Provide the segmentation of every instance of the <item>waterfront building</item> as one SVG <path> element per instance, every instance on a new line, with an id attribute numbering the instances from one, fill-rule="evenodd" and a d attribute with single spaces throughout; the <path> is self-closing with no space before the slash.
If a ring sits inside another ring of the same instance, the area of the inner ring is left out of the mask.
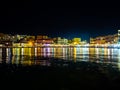
<path id="1" fill-rule="evenodd" d="M 53 44 L 53 39 L 37 39 L 35 42 L 35 43 L 40 44 Z"/>
<path id="2" fill-rule="evenodd" d="M 45 35 L 37 35 L 36 40 L 41 39 L 48 39 L 49 37 Z"/>
<path id="3" fill-rule="evenodd" d="M 118 30 L 118 44 L 120 44 L 120 30 Z"/>
<path id="4" fill-rule="evenodd" d="M 55 38 L 53 38 L 55 44 L 68 44 L 68 39 L 59 37 Z"/>
<path id="5" fill-rule="evenodd" d="M 95 40 L 96 42 L 95 38 L 90 38 L 90 44 L 95 44 Z"/>
<path id="6" fill-rule="evenodd" d="M 90 44 L 114 44 L 118 42 L 118 35 L 116 34 L 112 34 L 114 35 L 101 36 L 96 37 L 94 38 L 90 38 Z"/>
<path id="7" fill-rule="evenodd" d="M 75 44 L 80 44 L 81 42 L 81 38 L 73 38 L 72 43 Z"/>

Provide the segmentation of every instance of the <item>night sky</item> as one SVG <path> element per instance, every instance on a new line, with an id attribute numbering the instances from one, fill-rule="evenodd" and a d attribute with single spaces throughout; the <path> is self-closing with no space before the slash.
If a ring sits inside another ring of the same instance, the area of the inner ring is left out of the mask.
<path id="1" fill-rule="evenodd" d="M 119 8 L 93 8 L 89 7 L 83 8 L 69 8 L 71 7 L 64 8 L 60 7 L 60 8 L 55 7 L 53 8 L 46 6 L 42 7 L 39 3 L 29 2 L 17 2 L 16 4 L 12 4 L 12 1 L 10 4 L 3 7 L 2 6 L 0 17 L 0 32 L 12 34 L 21 34 L 38 35 L 36 34 L 43 35 L 47 35 L 51 37 L 55 37 L 59 36 L 67 38 L 80 37 L 82 37 L 82 39 L 87 39 L 90 37 L 95 37 L 100 35 L 104 35 L 113 34 L 117 33 L 117 30 L 120 29 L 120 12 Z"/>

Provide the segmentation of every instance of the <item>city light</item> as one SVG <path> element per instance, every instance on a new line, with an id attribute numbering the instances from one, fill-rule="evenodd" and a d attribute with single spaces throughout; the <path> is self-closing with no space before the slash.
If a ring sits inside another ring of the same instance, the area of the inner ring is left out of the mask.
<path id="1" fill-rule="evenodd" d="M 30 46 L 33 46 L 33 42 L 30 41 L 28 42 Z"/>

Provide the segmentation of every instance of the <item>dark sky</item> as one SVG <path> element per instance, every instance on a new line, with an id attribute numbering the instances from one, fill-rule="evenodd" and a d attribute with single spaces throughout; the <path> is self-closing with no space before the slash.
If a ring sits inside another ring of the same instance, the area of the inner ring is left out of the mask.
<path id="1" fill-rule="evenodd" d="M 56 7 L 52 8 L 48 6 L 44 6 L 39 3 L 31 2 L 16 2 L 16 4 L 12 4 L 12 2 L 11 1 L 9 5 L 9 2 L 8 5 L 2 7 L 0 17 L 0 32 L 6 33 L 17 34 L 26 34 L 35 35 L 40 34 L 47 35 L 51 37 L 61 36 L 62 37 L 70 38 L 77 37 L 81 37 L 84 39 L 91 37 L 94 37 L 100 35 L 105 35 L 117 33 L 117 30 L 120 29 L 120 8 L 93 8 L 89 7 L 83 8 L 82 7 L 78 8 L 69 8 L 71 7 L 63 8 L 62 7 L 58 8 Z"/>

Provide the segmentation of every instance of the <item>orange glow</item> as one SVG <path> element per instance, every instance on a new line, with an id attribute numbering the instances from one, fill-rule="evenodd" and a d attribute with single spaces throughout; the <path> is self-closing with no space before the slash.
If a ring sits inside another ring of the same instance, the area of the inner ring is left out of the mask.
<path id="1" fill-rule="evenodd" d="M 28 42 L 31 47 L 32 45 L 34 44 L 30 41 Z"/>

